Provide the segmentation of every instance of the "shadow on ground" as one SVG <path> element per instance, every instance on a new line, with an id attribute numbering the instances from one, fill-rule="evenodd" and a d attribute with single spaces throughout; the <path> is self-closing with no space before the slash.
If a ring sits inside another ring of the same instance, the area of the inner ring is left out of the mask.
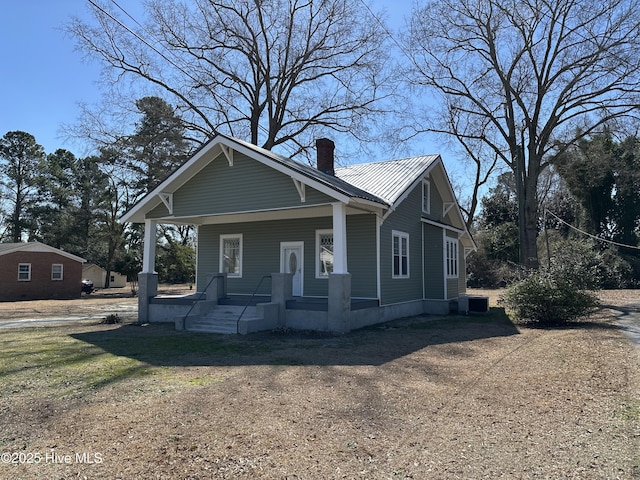
<path id="1" fill-rule="evenodd" d="M 244 336 L 209 334 L 175 331 L 173 325 L 161 324 L 140 326 L 124 325 L 119 328 L 73 334 L 73 338 L 98 347 L 100 354 L 106 352 L 119 356 L 133 358 L 150 365 L 161 366 L 218 366 L 265 365 L 381 365 L 433 345 L 453 344 L 497 337 L 504 337 L 519 334 L 518 330 L 501 308 L 492 308 L 490 314 L 474 316 L 450 316 L 446 317 L 422 316 L 399 320 L 366 328 L 338 336 L 318 332 L 302 331 L 279 331 L 257 333 Z M 451 347 L 452 354 L 464 355 L 465 349 Z"/>

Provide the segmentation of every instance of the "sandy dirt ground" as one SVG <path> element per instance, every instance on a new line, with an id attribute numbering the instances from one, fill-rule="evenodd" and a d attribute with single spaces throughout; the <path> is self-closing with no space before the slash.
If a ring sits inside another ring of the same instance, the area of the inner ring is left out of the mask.
<path id="1" fill-rule="evenodd" d="M 640 479 L 640 353 L 615 325 L 616 318 L 638 302 L 637 291 L 618 294 L 602 292 L 609 306 L 589 319 L 566 328 L 544 330 L 513 324 L 505 317 L 414 317 L 339 336 L 291 332 L 268 332 L 241 337 L 176 332 L 168 326 L 99 325 L 74 322 L 61 326 L 7 329 L 0 333 L 0 347 L 4 357 L 0 372 L 0 478 L 5 479 L 262 479 L 581 479 Z M 26 314 L 47 314 L 46 308 L 22 305 Z M 112 300 L 94 298 L 108 313 Z M 84 298 L 65 305 L 89 306 Z"/>

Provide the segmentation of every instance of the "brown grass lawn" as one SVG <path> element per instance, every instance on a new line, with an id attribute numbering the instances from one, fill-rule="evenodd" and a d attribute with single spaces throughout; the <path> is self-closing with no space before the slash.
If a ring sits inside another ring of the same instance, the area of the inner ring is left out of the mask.
<path id="1" fill-rule="evenodd" d="M 609 309 L 570 328 L 543 330 L 514 325 L 498 307 L 485 316 L 417 317 L 337 336 L 300 332 L 261 333 L 242 337 L 175 332 L 170 326 L 101 325 L 84 323 L 0 330 L 0 479 L 397 479 L 522 478 L 627 479 L 640 478 L 640 352 L 611 322 L 617 312 Z M 622 305 L 629 298 L 615 300 Z"/>

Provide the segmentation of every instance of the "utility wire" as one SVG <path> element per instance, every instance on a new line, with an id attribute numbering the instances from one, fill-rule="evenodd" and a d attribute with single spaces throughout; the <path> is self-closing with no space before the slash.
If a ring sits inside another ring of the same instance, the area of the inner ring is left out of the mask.
<path id="1" fill-rule="evenodd" d="M 596 240 L 602 242 L 626 248 L 640 250 L 640 246 L 635 246 L 624 244 L 610 240 L 595 236 L 568 223 L 547 209 L 545 209 L 545 213 L 547 213 L 551 215 L 559 221 L 574 230 L 580 233 Z"/>
<path id="2" fill-rule="evenodd" d="M 92 0 L 87 0 L 92 6 L 107 16 L 133 36 L 156 53 L 162 58 L 179 71 L 196 83 L 200 83 L 198 79 L 194 78 L 190 73 L 169 58 L 148 41 L 117 18 Z M 150 36 L 154 36 L 150 32 L 115 0 L 111 0 L 112 3 L 136 24 Z M 226 98 L 222 97 L 218 97 L 238 112 L 243 113 L 239 108 Z M 268 135 L 268 130 L 258 122 L 258 128 Z M 161 47 L 179 60 L 175 53 L 163 46 Z M 292 147 L 283 143 L 282 145 L 292 151 Z"/>
<path id="3" fill-rule="evenodd" d="M 374 19 L 392 41 L 399 49 L 411 62 L 415 64 L 415 62 L 409 53 L 399 41 L 395 37 L 377 15 L 374 13 L 366 2 L 366 0 L 360 0 L 360 2 L 365 8 L 369 12 L 370 16 Z"/>

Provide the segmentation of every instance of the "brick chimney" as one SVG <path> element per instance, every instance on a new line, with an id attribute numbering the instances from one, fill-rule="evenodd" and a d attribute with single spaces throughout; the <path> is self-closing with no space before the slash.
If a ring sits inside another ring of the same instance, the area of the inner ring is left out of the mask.
<path id="1" fill-rule="evenodd" d="M 334 166 L 334 153 L 335 145 L 332 140 L 325 138 L 316 139 L 317 161 L 317 169 L 323 172 L 331 175 L 335 175 Z"/>

